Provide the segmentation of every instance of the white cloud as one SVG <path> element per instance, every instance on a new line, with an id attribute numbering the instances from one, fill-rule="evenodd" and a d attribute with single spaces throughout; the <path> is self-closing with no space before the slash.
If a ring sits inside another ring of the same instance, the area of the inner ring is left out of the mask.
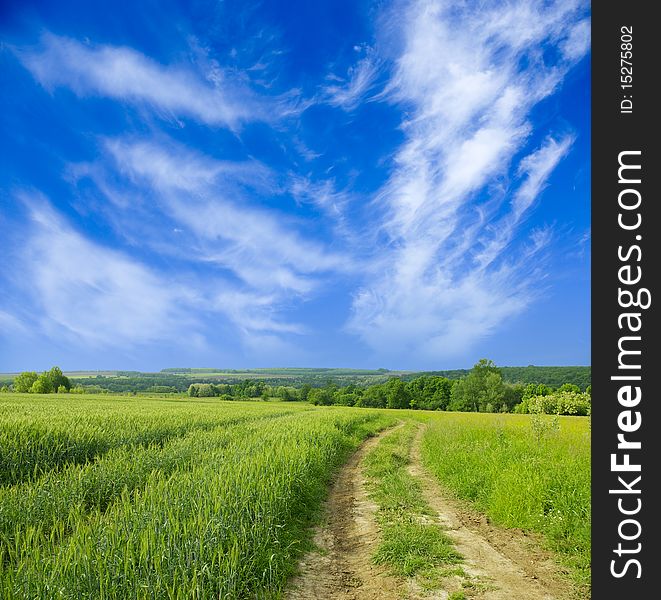
<path id="1" fill-rule="evenodd" d="M 315 288 L 315 277 L 325 272 L 345 270 L 346 260 L 341 254 L 326 251 L 322 245 L 297 232 L 298 224 L 277 211 L 256 206 L 249 201 L 246 186 L 256 193 L 275 194 L 281 193 L 270 170 L 255 161 L 239 162 L 215 161 L 185 149 L 151 143 L 113 140 L 106 144 L 120 170 L 140 188 L 157 191 L 158 209 L 164 211 L 182 227 L 194 234 L 197 240 L 198 259 L 213 262 L 232 271 L 246 284 L 257 289 L 276 290 L 304 294 Z"/>
<path id="2" fill-rule="evenodd" d="M 340 276 L 361 277 L 348 327 L 377 353 L 433 359 L 465 353 L 480 339 L 520 313 L 536 297 L 531 284 L 544 275 L 542 257 L 554 237 L 550 226 L 522 232 L 522 226 L 547 186 L 554 169 L 571 149 L 573 135 L 546 131 L 539 135 L 531 120 L 531 109 L 558 89 L 568 70 L 589 51 L 589 19 L 585 18 L 587 4 L 578 0 L 464 3 L 424 0 L 397 4 L 390 23 L 383 18 L 376 48 L 356 47 L 356 62 L 344 78 L 328 76 L 320 96 L 304 102 L 298 89 L 266 101 L 252 91 L 250 74 L 268 70 L 260 60 L 241 75 L 203 57 L 185 63 L 161 64 L 131 48 L 86 44 L 47 33 L 35 47 L 14 50 L 25 66 L 45 89 L 66 86 L 79 96 L 100 96 L 151 109 L 165 117 L 193 119 L 205 125 L 235 128 L 248 121 L 275 121 L 297 113 L 319 100 L 352 112 L 368 99 L 389 102 L 401 110 L 403 142 L 394 154 L 389 178 L 360 216 L 369 215 L 367 225 L 356 222 L 358 211 L 349 184 L 339 191 L 333 178 L 324 181 L 307 174 L 276 172 L 258 160 L 218 160 L 174 144 L 157 134 L 147 139 L 125 136 L 103 140 L 98 161 L 70 166 L 70 179 L 91 178 L 112 209 L 112 221 L 142 253 L 175 258 L 191 270 L 176 281 L 126 254 L 92 243 L 43 201 L 27 199 L 33 219 L 24 249 L 25 264 L 49 334 L 71 336 L 99 345 L 178 340 L 184 331 L 195 332 L 203 315 L 217 315 L 233 324 L 244 344 L 267 349 L 273 355 L 292 350 L 283 339 L 309 332 L 291 317 L 294 307 L 330 287 Z M 290 142 L 308 162 L 321 157 L 294 137 Z M 291 212 L 293 201 L 316 213 L 308 220 Z M 0 312 L 0 326 L 25 326 L 14 316 Z M 388 72 L 391 79 L 379 93 L 379 80 Z M 279 201 L 291 204 L 281 211 Z"/>
<path id="3" fill-rule="evenodd" d="M 20 278 L 13 275 L 16 281 L 30 282 L 23 291 L 38 307 L 36 319 L 20 319 L 14 314 L 0 310 L 0 326 L 26 334 L 36 330 L 56 340 L 92 347 L 131 347 L 162 341 L 174 343 L 184 339 L 202 348 L 208 341 L 201 318 L 221 316 L 221 323 L 233 323 L 239 341 L 253 348 L 256 338 L 263 339 L 269 348 L 275 348 L 280 335 L 307 333 L 303 326 L 283 320 L 278 309 L 284 302 L 282 293 L 242 289 L 224 279 L 199 279 L 184 271 L 177 275 L 165 274 L 136 260 L 125 253 L 94 243 L 78 232 L 41 196 L 23 194 L 21 199 L 28 208 L 31 220 L 16 268 L 21 272 Z M 287 344 L 280 339 L 280 348 Z"/>
<path id="4" fill-rule="evenodd" d="M 180 339 L 182 330 L 194 324 L 186 309 L 195 299 L 188 291 L 124 254 L 91 242 L 77 232 L 41 198 L 26 198 L 32 220 L 24 246 L 23 265 L 25 280 L 30 282 L 28 292 L 41 308 L 41 329 L 55 338 L 76 339 L 92 346 L 120 346 L 126 343 L 137 344 L 155 341 Z"/>
<path id="5" fill-rule="evenodd" d="M 15 315 L 0 309 L 0 335 L 6 335 L 10 333 L 15 333 L 22 334 L 27 332 L 27 328 L 20 318 Z"/>
<path id="6" fill-rule="evenodd" d="M 538 230 L 525 248 L 511 248 L 525 214 L 541 194 L 551 174 L 571 146 L 572 136 L 551 137 L 517 164 L 513 162 L 528 145 L 533 128 L 529 120 L 531 108 L 557 90 L 568 70 L 588 51 L 580 18 L 586 4 L 570 1 L 551 4 L 539 2 L 488 3 L 479 6 L 424 0 L 397 7 L 393 31 L 402 33 L 395 43 L 400 49 L 385 96 L 405 109 L 408 118 L 401 124 L 406 138 L 396 155 L 394 172 L 376 199 L 383 215 L 381 228 L 388 234 L 389 269 L 369 278 L 354 300 L 349 329 L 362 337 L 377 353 L 402 355 L 402 349 L 427 359 L 460 354 L 522 310 L 534 299 L 532 272 L 539 276 L 540 254 L 550 241 L 550 230 Z M 549 65 L 541 46 L 560 49 L 559 58 Z M 513 166 L 517 179 L 509 183 Z"/>
<path id="7" fill-rule="evenodd" d="M 518 171 L 519 177 L 523 175 L 524 179 L 512 196 L 511 209 L 506 215 L 489 226 L 489 230 L 494 233 L 492 238 L 483 240 L 484 249 L 475 255 L 475 259 L 483 269 L 496 260 L 511 241 L 524 215 L 539 196 L 545 187 L 548 179 L 558 164 L 568 152 L 573 142 L 572 135 L 566 135 L 558 141 L 552 138 L 547 139 L 541 147 L 520 161 Z M 541 243 L 536 243 L 535 247 L 541 247 Z"/>
<path id="8" fill-rule="evenodd" d="M 67 86 L 80 96 L 98 95 L 134 103 L 146 104 L 168 115 L 190 117 L 210 125 L 221 125 L 234 128 L 246 121 L 261 120 L 270 121 L 293 110 L 292 99 L 272 98 L 267 105 L 243 83 L 215 66 L 205 73 L 190 64 L 163 65 L 130 48 L 105 45 L 86 45 L 71 39 L 47 33 L 43 35 L 39 46 L 17 50 L 18 57 L 44 87 Z"/>
<path id="9" fill-rule="evenodd" d="M 110 201 L 117 229 L 133 243 L 185 262 L 194 270 L 202 269 L 208 274 L 200 293 L 205 298 L 204 310 L 221 313 L 234 324 L 243 342 L 251 345 L 250 336 L 282 336 L 305 333 L 305 328 L 287 316 L 294 306 L 322 290 L 327 278 L 354 271 L 357 267 L 344 252 L 330 251 L 308 231 L 308 223 L 276 209 L 259 206 L 259 199 L 277 197 L 285 193 L 313 193 L 308 182 L 283 187 L 275 173 L 256 160 L 236 161 L 216 160 L 168 141 L 127 137 L 102 141 L 105 155 L 94 164 L 80 164 L 69 167 L 73 180 L 88 176 Z M 163 235 L 163 229 L 176 231 L 176 235 Z M 334 193 L 324 186 L 329 197 Z"/>
<path id="10" fill-rule="evenodd" d="M 330 105 L 339 107 L 347 111 L 352 111 L 356 109 L 365 98 L 371 90 L 379 70 L 379 66 L 372 52 L 369 52 L 367 56 L 349 69 L 346 79 L 334 77 L 332 78 L 339 83 L 323 87 L 323 91 Z"/>
<path id="11" fill-rule="evenodd" d="M 561 44 L 561 49 L 565 57 L 570 60 L 576 60 L 581 58 L 586 54 L 589 49 L 591 41 L 591 27 L 589 19 L 584 19 L 571 28 L 567 37 Z"/>

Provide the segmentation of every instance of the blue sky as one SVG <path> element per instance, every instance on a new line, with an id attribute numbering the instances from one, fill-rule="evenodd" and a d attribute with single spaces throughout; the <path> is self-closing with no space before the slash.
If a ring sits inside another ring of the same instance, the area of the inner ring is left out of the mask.
<path id="1" fill-rule="evenodd" d="M 0 371 L 49 368 L 153 370 L 171 366 L 337 366 L 373 368 L 434 369 L 468 367 L 484 356 L 501 365 L 590 364 L 590 34 L 589 3 L 581 1 L 441 2 L 431 0 L 396 2 L 75 2 L 53 2 L 8 2 L 0 10 L 0 129 L 2 157 L 0 161 Z"/>

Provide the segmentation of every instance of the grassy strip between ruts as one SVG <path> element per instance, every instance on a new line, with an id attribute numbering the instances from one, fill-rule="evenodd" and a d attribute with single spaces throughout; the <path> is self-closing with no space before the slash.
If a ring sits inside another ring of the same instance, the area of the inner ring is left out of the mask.
<path id="1" fill-rule="evenodd" d="M 366 456 L 364 463 L 369 495 L 378 505 L 377 519 L 381 530 L 382 539 L 374 558 L 375 563 L 389 566 L 396 575 L 403 577 L 415 577 L 418 585 L 425 589 L 438 589 L 442 584 L 443 578 L 454 575 L 468 577 L 459 565 L 462 559 L 461 555 L 455 550 L 449 537 L 433 519 L 434 513 L 424 500 L 420 484 L 407 470 L 410 451 L 416 428 L 415 423 L 408 423 L 383 438 L 375 449 Z M 465 598 L 462 591 L 452 593 L 450 599 L 457 600 Z"/>

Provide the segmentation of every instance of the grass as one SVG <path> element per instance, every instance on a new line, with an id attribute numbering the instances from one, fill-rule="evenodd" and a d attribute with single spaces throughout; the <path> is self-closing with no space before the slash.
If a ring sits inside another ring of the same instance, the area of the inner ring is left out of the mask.
<path id="1" fill-rule="evenodd" d="M 0 598 L 277 598 L 301 553 L 333 472 L 366 436 L 394 421 L 383 413 L 353 409 L 312 409 L 308 407 L 270 404 L 256 407 L 267 411 L 251 413 L 253 407 L 218 401 L 206 404 L 157 403 L 141 415 L 148 424 L 156 408 L 164 419 L 186 418 L 189 409 L 216 418 L 216 427 L 190 429 L 164 443 L 132 448 L 117 446 L 86 461 L 54 466 L 33 480 L 0 487 Z M 82 434 L 86 426 L 80 405 L 88 401 L 93 415 L 95 399 L 73 398 L 70 410 L 51 415 L 52 426 Z M 136 405 L 122 401 L 103 407 L 108 425 L 121 430 L 126 413 L 140 414 Z M 42 407 L 35 399 L 31 408 L 24 407 L 26 419 L 32 409 L 37 422 L 49 400 Z M 0 436 L 15 423 L 14 417 L 0 417 Z M 243 411 L 244 419 L 237 422 L 234 411 Z"/>
<path id="2" fill-rule="evenodd" d="M 229 425 L 253 418 L 286 413 L 306 407 L 260 406 L 239 402 L 226 406 L 208 402 L 192 402 L 179 400 L 168 405 L 161 400 L 139 400 L 114 397 L 100 399 L 96 396 L 87 396 L 58 398 L 54 396 L 36 397 L 30 394 L 14 394 L 1 396 L 2 416 L 0 420 L 0 485 L 34 481 L 46 474 L 71 464 L 83 465 L 95 460 L 110 450 L 121 447 L 133 449 L 165 444 L 169 441 L 196 430 L 209 430 L 223 423 Z"/>
<path id="3" fill-rule="evenodd" d="M 383 438 L 377 446 L 366 457 L 364 462 L 370 496 L 379 506 L 377 517 L 381 530 L 381 542 L 374 557 L 375 563 L 388 565 L 395 575 L 406 577 L 418 576 L 422 586 L 429 588 L 435 587 L 447 572 L 447 566 L 459 563 L 462 557 L 454 549 L 450 539 L 437 524 L 430 522 L 431 509 L 424 500 L 419 482 L 408 473 L 409 455 L 416 428 L 415 423 L 408 423 Z"/>
<path id="4" fill-rule="evenodd" d="M 410 447 L 419 421 L 428 425 L 422 444 L 423 464 L 446 486 L 498 524 L 542 533 L 579 584 L 588 587 L 590 570 L 590 434 L 586 418 L 393 411 L 312 406 L 298 403 L 224 402 L 214 399 L 107 396 L 45 396 L 0 394 L 0 598 L 174 598 L 278 598 L 301 553 L 310 546 L 310 530 L 333 473 L 365 437 L 402 418 L 404 425 L 385 436 L 364 460 L 370 495 L 379 506 L 378 518 L 383 537 L 374 560 L 432 590 L 457 575 L 470 585 L 457 554 L 423 497 L 419 482 L 408 473 Z M 461 599 L 465 593 L 457 590 L 450 598 Z"/>
<path id="5" fill-rule="evenodd" d="M 446 414 L 432 419 L 423 439 L 422 452 L 424 465 L 459 497 L 470 501 L 496 524 L 537 532 L 543 535 L 548 546 L 566 566 L 575 582 L 586 589 L 589 585 L 591 552 L 590 533 L 591 498 L 590 493 L 590 434 L 588 420 L 582 417 L 554 417 L 538 415 L 520 415 Z"/>

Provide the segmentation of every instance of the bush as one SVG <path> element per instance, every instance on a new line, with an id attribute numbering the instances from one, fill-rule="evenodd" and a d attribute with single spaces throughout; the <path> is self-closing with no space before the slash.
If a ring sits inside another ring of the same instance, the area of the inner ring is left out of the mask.
<path id="1" fill-rule="evenodd" d="M 86 386 L 80 386 L 82 389 L 82 391 L 77 393 L 90 394 L 96 394 L 109 393 L 109 390 L 98 385 L 90 385 Z"/>
<path id="2" fill-rule="evenodd" d="M 150 387 L 145 391 L 153 393 L 176 393 L 178 392 L 177 388 L 173 386 L 159 385 L 154 385 Z"/>
<path id="3" fill-rule="evenodd" d="M 30 392 L 33 384 L 37 381 L 38 377 L 37 372 L 22 372 L 14 379 L 13 383 L 14 391 L 22 393 Z"/>
<path id="4" fill-rule="evenodd" d="M 550 414 L 563 415 L 586 416 L 591 415 L 591 398 L 589 394 L 585 393 L 570 391 L 559 391 L 545 396 L 535 396 L 531 398 L 523 400 L 520 404 L 515 407 L 515 412 L 535 414 Z"/>
<path id="5" fill-rule="evenodd" d="M 555 395 L 538 395 L 529 399 L 528 404 L 528 412 L 532 414 L 557 414 L 556 409 L 556 400 Z"/>
<path id="6" fill-rule="evenodd" d="M 44 372 L 40 375 L 35 372 L 22 372 L 13 380 L 13 386 L 15 391 L 23 393 L 27 392 L 34 393 L 50 393 L 63 391 L 67 392 L 71 386 L 69 379 L 64 375 L 59 367 L 55 366 L 48 371 Z"/>
<path id="7" fill-rule="evenodd" d="M 589 394 L 577 392 L 559 392 L 557 395 L 557 414 L 566 415 L 570 415 L 587 416 L 591 414 L 591 398 Z"/>
<path id="8" fill-rule="evenodd" d="M 579 386 L 571 383 L 566 383 L 561 386 L 558 389 L 559 392 L 569 392 L 580 393 L 581 390 L 580 390 Z"/>
<path id="9" fill-rule="evenodd" d="M 215 387 L 213 384 L 203 383 L 195 383 L 190 385 L 188 391 L 188 395 L 192 397 L 212 397 L 216 395 Z"/>

